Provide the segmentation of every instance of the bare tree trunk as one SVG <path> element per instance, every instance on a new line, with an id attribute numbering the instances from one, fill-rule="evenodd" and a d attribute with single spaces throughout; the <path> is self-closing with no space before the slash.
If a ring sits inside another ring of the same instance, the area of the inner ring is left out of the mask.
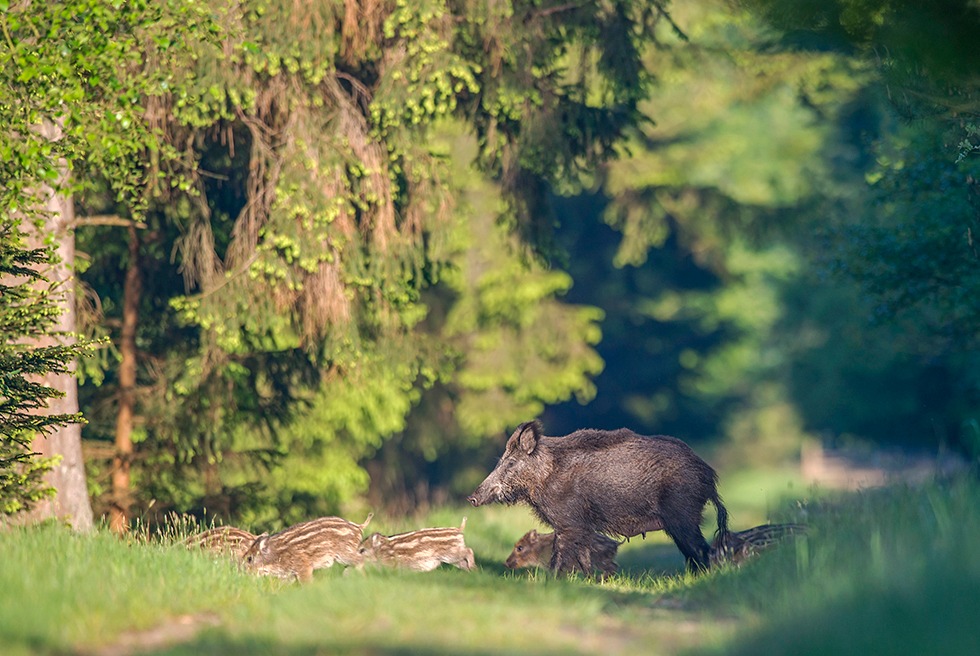
<path id="1" fill-rule="evenodd" d="M 135 224 L 130 223 L 128 227 L 129 239 L 129 258 L 124 285 L 122 327 L 118 346 L 121 356 L 115 441 L 116 452 L 113 460 L 112 477 L 112 503 L 110 511 L 110 528 L 117 533 L 124 533 L 128 528 L 130 516 L 129 511 L 131 503 L 130 480 L 130 469 L 133 456 L 132 436 L 135 414 L 135 393 L 137 373 L 136 333 L 141 291 L 140 266 L 140 241 Z"/>
<path id="2" fill-rule="evenodd" d="M 93 514 L 88 494 L 81 445 L 81 424 L 68 424 L 45 436 L 39 436 L 33 441 L 32 449 L 45 457 L 60 457 L 60 462 L 45 476 L 45 482 L 56 490 L 55 497 L 38 502 L 29 517 L 35 520 L 55 518 L 66 520 L 78 531 L 90 531 L 93 527 Z M 74 206 L 71 197 L 58 194 L 46 187 L 46 213 L 45 224 L 36 236 L 39 244 L 46 237 L 51 237 L 57 244 L 57 255 L 59 259 L 45 275 L 53 288 L 59 290 L 58 301 L 62 311 L 52 327 L 61 342 L 73 342 L 76 328 L 74 264 L 75 242 L 72 226 L 74 219 Z M 65 396 L 49 399 L 48 409 L 53 414 L 78 412 L 77 383 L 73 364 L 69 374 L 47 374 L 42 383 L 59 391 Z M 57 125 L 47 123 L 40 129 L 52 141 L 61 135 Z M 39 341 L 38 347 L 55 343 L 55 338 L 46 337 Z M 68 176 L 67 165 L 63 169 L 64 175 Z"/>

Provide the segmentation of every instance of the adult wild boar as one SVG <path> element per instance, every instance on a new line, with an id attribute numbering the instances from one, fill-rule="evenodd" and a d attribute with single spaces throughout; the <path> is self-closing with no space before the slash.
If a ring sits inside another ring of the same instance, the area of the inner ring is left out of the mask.
<path id="1" fill-rule="evenodd" d="M 718 537 L 723 543 L 729 534 L 727 511 L 718 494 L 716 472 L 683 442 L 670 436 L 642 436 L 625 428 L 614 431 L 583 429 L 562 437 L 543 436 L 539 421 L 522 423 L 510 437 L 498 465 L 468 499 L 475 507 L 494 502 L 509 504 L 527 502 L 540 519 L 555 529 L 555 543 L 550 567 L 556 571 L 581 571 L 588 574 L 592 568 L 589 545 L 595 532 L 626 538 L 664 529 L 681 551 L 691 572 L 709 568 L 710 548 L 699 528 L 706 503 L 710 500 L 717 508 Z"/>

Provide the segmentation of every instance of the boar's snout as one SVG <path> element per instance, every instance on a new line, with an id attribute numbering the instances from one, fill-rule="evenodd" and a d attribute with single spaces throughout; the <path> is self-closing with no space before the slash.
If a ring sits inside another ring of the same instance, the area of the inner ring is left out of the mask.
<path id="1" fill-rule="evenodd" d="M 498 497 L 492 485 L 487 485 L 485 482 L 479 486 L 467 499 L 475 508 L 492 502 Z"/>

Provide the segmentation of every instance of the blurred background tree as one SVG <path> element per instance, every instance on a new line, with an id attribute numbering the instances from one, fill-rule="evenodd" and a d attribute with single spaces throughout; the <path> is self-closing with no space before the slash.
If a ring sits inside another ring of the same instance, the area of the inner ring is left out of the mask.
<path id="1" fill-rule="evenodd" d="M 880 15 L 866 3 L 745 3 L 751 11 L 724 3 L 703 2 L 676 9 L 673 16 L 691 38 L 657 54 L 661 81 L 645 106 L 657 124 L 646 124 L 625 155 L 606 166 L 600 194 L 558 203 L 571 221 L 600 215 L 622 234 L 615 257 L 618 273 L 594 262 L 578 244 L 611 246 L 611 237 L 572 231 L 570 269 L 577 284 L 569 298 L 605 308 L 604 339 L 598 349 L 606 362 L 595 403 L 585 407 L 565 404 L 546 413 L 560 433 L 582 425 L 625 426 L 719 441 L 739 461 L 794 459 L 804 438 L 836 443 L 855 439 L 976 455 L 978 394 L 972 296 L 977 256 L 971 240 L 977 220 L 973 90 L 971 39 L 978 15 L 972 3 L 920 11 L 901 3 L 879 3 Z M 628 299 L 588 282 L 606 276 L 616 290 L 644 287 Z M 914 25 L 936 36 L 932 46 L 921 46 Z M 881 27 L 861 33 L 855 25 Z"/>
<path id="2" fill-rule="evenodd" d="M 664 47 L 648 51 L 648 66 L 657 70 L 660 81 L 642 107 L 651 120 L 642 125 L 617 159 L 604 167 L 600 185 L 593 194 L 573 199 L 554 198 L 568 236 L 570 270 L 577 283 L 569 298 L 602 307 L 606 314 L 599 351 L 607 365 L 597 380 L 597 401 L 585 407 L 569 403 L 548 410 L 548 423 L 565 432 L 584 425 L 629 426 L 642 432 L 675 434 L 696 442 L 720 441 L 745 459 L 779 462 L 794 458 L 804 437 L 825 427 L 805 424 L 789 384 L 791 362 L 809 349 L 808 335 L 782 328 L 789 317 L 785 298 L 811 274 L 809 237 L 818 205 L 826 194 L 845 193 L 834 182 L 834 166 L 853 168 L 859 155 L 844 137 L 852 106 L 870 75 L 860 62 L 835 53 L 777 52 L 769 45 L 778 35 L 747 12 L 724 2 L 705 2 L 679 6 L 673 14 L 689 38 L 662 36 Z"/>
<path id="3" fill-rule="evenodd" d="M 974 299 L 978 288 L 978 255 L 974 243 L 980 207 L 977 125 L 980 118 L 980 87 L 975 73 L 980 60 L 975 38 L 980 25 L 980 5 L 970 0 L 920 3 L 902 0 L 777 3 L 754 1 L 746 3 L 781 31 L 772 46 L 780 52 L 840 52 L 864 61 L 874 73 L 856 102 L 845 134 L 858 149 L 863 183 L 848 194 L 828 194 L 820 203 L 821 220 L 815 232 L 819 267 L 856 286 L 848 307 L 862 323 L 841 325 L 839 350 L 825 338 L 810 358 L 797 358 L 794 382 L 807 415 L 838 432 L 854 432 L 877 440 L 931 447 L 946 446 L 975 457 L 980 454 L 978 423 L 977 317 Z M 840 389 L 841 403 L 831 406 L 826 396 L 800 393 L 816 380 L 824 380 Z M 860 180 L 850 168 L 835 169 L 836 180 Z"/>

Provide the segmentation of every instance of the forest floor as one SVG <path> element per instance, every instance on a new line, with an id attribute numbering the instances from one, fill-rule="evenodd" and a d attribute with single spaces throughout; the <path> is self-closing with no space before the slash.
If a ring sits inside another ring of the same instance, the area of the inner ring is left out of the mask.
<path id="1" fill-rule="evenodd" d="M 557 578 L 535 569 L 511 572 L 501 565 L 518 536 L 536 524 L 524 508 L 444 508 L 418 520 L 376 518 L 378 531 L 391 532 L 419 525 L 457 525 L 462 513 L 468 514 L 466 539 L 477 555 L 477 571 L 468 572 L 446 567 L 426 574 L 374 569 L 346 573 L 338 567 L 320 571 L 305 585 L 245 575 L 229 561 L 161 542 L 122 541 L 104 531 L 82 537 L 56 525 L 0 532 L 0 641 L 6 654 L 81 654 L 97 656 L 140 654 L 277 654 L 297 656 L 320 654 L 705 654 L 734 653 L 853 654 L 976 653 L 974 621 L 980 614 L 980 553 L 973 547 L 980 539 L 980 484 L 974 472 L 946 480 L 827 495 L 786 487 L 767 513 L 776 521 L 805 521 L 808 533 L 766 552 L 739 568 L 723 567 L 696 578 L 685 574 L 678 550 L 659 533 L 624 544 L 619 555 L 620 573 L 602 582 L 578 577 Z M 736 486 L 725 491 L 738 530 L 759 522 L 755 513 Z"/>

